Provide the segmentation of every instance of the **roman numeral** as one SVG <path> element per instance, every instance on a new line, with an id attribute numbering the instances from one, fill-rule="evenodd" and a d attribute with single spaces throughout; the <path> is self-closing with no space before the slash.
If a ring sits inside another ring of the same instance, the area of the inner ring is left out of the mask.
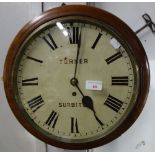
<path id="1" fill-rule="evenodd" d="M 67 27 L 67 32 L 68 30 L 70 44 L 78 44 L 79 36 L 79 27 Z"/>
<path id="2" fill-rule="evenodd" d="M 123 104 L 123 102 L 116 98 L 110 95 L 109 95 L 104 104 L 116 112 L 118 112 L 122 106 Z"/>
<path id="3" fill-rule="evenodd" d="M 43 61 L 29 56 L 27 56 L 27 59 L 29 59 L 39 63 L 43 63 Z"/>
<path id="4" fill-rule="evenodd" d="M 30 78 L 32 79 L 28 79 L 22 80 L 22 86 L 38 86 L 38 78 Z"/>
<path id="5" fill-rule="evenodd" d="M 122 57 L 122 56 L 121 52 L 117 52 L 117 53 L 111 56 L 104 61 L 108 62 L 106 63 L 109 64 L 113 62 L 121 57 Z"/>
<path id="6" fill-rule="evenodd" d="M 43 39 L 47 44 L 48 45 L 53 49 L 51 50 L 55 50 L 57 47 L 57 46 L 51 34 L 49 32 L 46 37 L 44 35 Z"/>
<path id="7" fill-rule="evenodd" d="M 60 116 L 56 113 L 58 112 L 52 111 L 47 120 L 45 123 L 46 124 L 49 126 L 52 126 L 50 127 L 55 128 L 56 122 L 57 124 L 58 116 Z"/>
<path id="8" fill-rule="evenodd" d="M 127 86 L 128 84 L 128 76 L 114 76 L 116 77 L 112 77 L 112 85 L 118 85 Z"/>
<path id="9" fill-rule="evenodd" d="M 29 106 L 33 111 L 34 112 L 38 110 L 38 109 L 44 105 L 44 102 L 41 96 L 42 95 L 40 95 L 36 97 L 27 102 Z"/>
<path id="10" fill-rule="evenodd" d="M 71 133 L 79 133 L 78 127 L 77 118 L 71 117 Z"/>
<path id="11" fill-rule="evenodd" d="M 103 34 L 99 33 L 96 39 L 91 48 L 94 49 L 95 49 L 96 46 L 102 35 Z"/>

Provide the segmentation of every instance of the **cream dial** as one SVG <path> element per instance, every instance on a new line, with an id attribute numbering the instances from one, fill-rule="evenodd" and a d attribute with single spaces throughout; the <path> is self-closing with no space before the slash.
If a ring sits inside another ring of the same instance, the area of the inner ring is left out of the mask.
<path id="1" fill-rule="evenodd" d="M 94 140 L 105 136 L 118 127 L 127 116 L 134 104 L 138 87 L 138 78 L 136 66 L 131 54 L 128 53 L 129 49 L 120 42 L 118 38 L 103 27 L 87 22 L 75 20 L 69 21 L 64 21 L 50 24 L 46 24 L 35 31 L 34 32 L 20 49 L 21 53 L 16 59 L 14 66 L 18 71 L 13 73 L 14 79 L 14 88 L 19 105 L 24 112 L 26 117 L 33 122 L 34 126 L 42 132 L 47 135 L 63 141 L 68 141 L 73 143 L 79 141 L 85 142 Z M 82 102 L 83 96 L 77 88 L 71 84 L 71 80 L 74 76 L 79 37 L 81 34 L 81 43 L 77 65 L 76 77 L 78 80 L 78 85 L 84 96 L 89 96 L 93 101 L 94 111 L 87 107 L 86 108 Z M 96 81 L 91 85 L 92 89 L 86 89 L 87 81 Z M 101 82 L 102 88 L 101 90 L 97 90 L 98 85 L 94 83 L 98 81 Z"/>

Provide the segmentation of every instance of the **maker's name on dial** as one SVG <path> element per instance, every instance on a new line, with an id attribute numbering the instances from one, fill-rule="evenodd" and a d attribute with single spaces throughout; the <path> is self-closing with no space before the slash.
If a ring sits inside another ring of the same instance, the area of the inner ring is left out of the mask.
<path id="1" fill-rule="evenodd" d="M 59 102 L 59 107 L 83 107 L 83 104 L 82 103 L 74 102 Z"/>
<path id="2" fill-rule="evenodd" d="M 66 58 L 59 59 L 59 63 L 62 64 L 76 64 L 76 60 L 78 64 L 88 64 L 88 59 L 84 58 L 85 59 L 78 59 L 78 60 L 65 57 Z"/>

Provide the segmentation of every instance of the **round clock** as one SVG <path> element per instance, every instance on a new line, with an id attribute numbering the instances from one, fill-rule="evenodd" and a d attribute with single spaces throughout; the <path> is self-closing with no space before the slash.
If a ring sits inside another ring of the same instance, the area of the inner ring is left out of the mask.
<path id="1" fill-rule="evenodd" d="M 117 138 L 131 126 L 137 118 L 142 110 L 146 100 L 149 88 L 149 66 L 145 52 L 139 40 L 131 29 L 123 22 L 115 16 L 105 11 L 91 7 L 78 5 L 74 6 L 63 6 L 47 11 L 27 24 L 17 35 L 11 45 L 6 58 L 4 72 L 4 84 L 7 100 L 13 112 L 21 124 L 32 134 L 43 141 L 47 143 L 58 147 L 70 149 L 86 149 L 103 145 Z"/>

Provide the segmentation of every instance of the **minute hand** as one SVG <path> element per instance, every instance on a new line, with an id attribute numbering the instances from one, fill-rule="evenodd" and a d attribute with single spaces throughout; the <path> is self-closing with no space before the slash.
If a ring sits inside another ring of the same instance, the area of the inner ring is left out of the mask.
<path id="1" fill-rule="evenodd" d="M 76 61 L 74 74 L 74 78 L 76 78 L 77 67 L 79 55 L 81 44 L 81 29 L 80 32 L 79 37 L 77 45 L 77 50 Z"/>

